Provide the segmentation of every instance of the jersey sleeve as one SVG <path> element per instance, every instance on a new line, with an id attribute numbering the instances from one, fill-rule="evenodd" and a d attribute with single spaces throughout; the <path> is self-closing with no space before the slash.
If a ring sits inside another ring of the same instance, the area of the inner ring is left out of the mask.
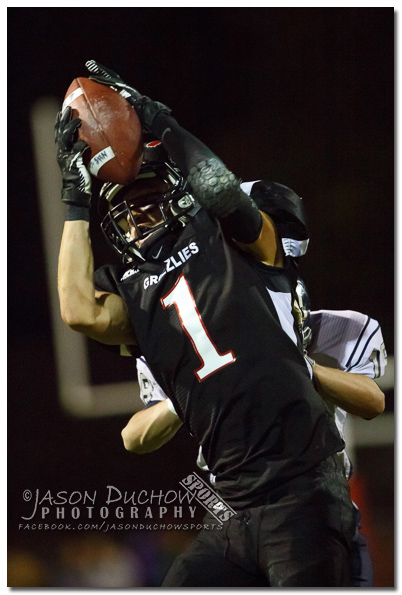
<path id="1" fill-rule="evenodd" d="M 384 374 L 387 361 L 387 355 L 380 325 L 377 321 L 364 314 L 350 310 L 342 311 L 319 310 L 310 313 L 309 324 L 312 331 L 312 341 L 308 349 L 308 354 L 320 364 L 350 372 L 366 375 L 372 378 L 378 378 Z"/>
<path id="2" fill-rule="evenodd" d="M 116 275 L 115 269 L 120 267 L 110 267 L 109 264 L 101 267 L 95 271 L 93 276 L 94 286 L 97 291 L 101 291 L 118 294 L 117 284 L 115 279 Z M 121 272 L 124 272 L 125 268 L 123 266 Z"/>

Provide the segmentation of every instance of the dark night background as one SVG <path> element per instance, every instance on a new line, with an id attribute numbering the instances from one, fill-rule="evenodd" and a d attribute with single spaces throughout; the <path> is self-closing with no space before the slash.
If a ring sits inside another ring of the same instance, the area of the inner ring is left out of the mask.
<path id="1" fill-rule="evenodd" d="M 148 489 L 176 489 L 178 480 L 195 469 L 196 446 L 184 430 L 159 453 L 137 457 L 124 451 L 119 434 L 129 416 L 84 420 L 68 416 L 59 405 L 40 217 L 29 120 L 31 109 L 39 98 L 50 95 L 61 103 L 72 79 L 86 75 L 85 61 L 92 58 L 112 68 L 142 92 L 169 105 L 181 124 L 209 145 L 242 180 L 268 178 L 288 185 L 304 198 L 313 238 L 301 268 L 315 309 L 355 309 L 380 321 L 388 353 L 394 354 L 394 10 L 390 8 L 31 8 L 8 8 L 8 407 L 9 541 L 14 567 L 21 560 L 35 565 L 37 584 L 16 584 L 12 586 L 72 586 L 62 573 L 60 535 L 18 532 L 23 490 L 93 490 L 110 483 L 132 492 L 135 482 Z M 171 554 L 183 546 L 172 537 L 164 550 L 162 545 L 153 575 L 143 578 L 143 586 L 153 586 Z M 375 508 L 377 495 L 392 517 L 392 469 L 388 470 L 389 502 L 371 484 L 367 507 Z M 372 455 L 361 452 L 361 468 L 375 460 L 385 476 L 380 450 Z M 132 376 L 131 363 L 117 359 L 110 365 L 125 377 Z M 383 572 L 383 563 L 377 562 L 382 586 L 393 586 L 393 578 Z M 109 356 L 96 354 L 107 376 Z M 393 391 L 387 392 L 387 411 L 393 411 Z M 378 533 L 392 550 L 392 535 Z M 130 548 L 145 550 L 131 537 Z M 386 453 L 391 467 L 393 454 Z"/>

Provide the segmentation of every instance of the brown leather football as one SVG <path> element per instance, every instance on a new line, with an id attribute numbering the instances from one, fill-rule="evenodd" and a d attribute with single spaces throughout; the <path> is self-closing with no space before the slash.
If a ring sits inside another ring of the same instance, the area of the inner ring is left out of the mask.
<path id="1" fill-rule="evenodd" d="M 143 144 L 141 124 L 135 111 L 119 93 L 109 87 L 86 78 L 75 78 L 67 90 L 62 110 L 69 105 L 73 109 L 72 117 L 81 119 L 82 123 L 79 129 L 79 138 L 87 142 L 90 148 L 84 154 L 84 162 L 91 174 L 104 182 L 112 182 L 125 185 L 133 181 L 138 173 L 142 162 Z"/>

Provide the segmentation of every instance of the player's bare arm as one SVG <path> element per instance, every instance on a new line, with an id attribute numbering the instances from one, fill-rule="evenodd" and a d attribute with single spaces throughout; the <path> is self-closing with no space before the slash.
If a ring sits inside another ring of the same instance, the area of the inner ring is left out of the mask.
<path id="1" fill-rule="evenodd" d="M 80 124 L 79 120 L 71 120 L 71 111 L 68 107 L 58 118 L 56 125 L 56 141 L 58 145 L 57 157 L 63 178 L 62 200 L 67 206 L 67 220 L 64 227 L 59 258 L 58 285 L 61 313 L 63 320 L 73 329 L 99 341 L 110 344 L 135 343 L 134 334 L 122 299 L 118 295 L 95 293 L 93 281 L 93 257 L 89 233 L 89 210 L 91 194 L 90 185 L 90 177 L 83 163 L 82 155 L 87 145 L 82 141 L 77 141 L 77 130 Z"/>
<path id="2" fill-rule="evenodd" d="M 284 262 L 284 255 L 282 246 L 273 220 L 265 213 L 260 211 L 262 218 L 262 225 L 260 233 L 257 240 L 249 244 L 239 242 L 235 242 L 242 250 L 251 254 L 259 261 L 271 266 L 282 267 Z"/>
<path id="3" fill-rule="evenodd" d="M 93 260 L 89 237 L 89 224 L 84 221 L 67 221 L 64 228 L 59 259 L 58 287 L 62 320 L 71 328 L 101 342 L 111 344 L 133 344 L 134 338 L 132 328 L 126 312 L 123 300 L 117 295 L 103 292 L 95 292 L 93 282 Z"/>
<path id="4" fill-rule="evenodd" d="M 182 425 L 180 418 L 170 410 L 167 401 L 163 401 L 153 406 L 135 413 L 121 432 L 125 448 L 129 451 L 138 454 L 142 454 L 152 452 L 156 450 L 172 439 Z"/>
<path id="5" fill-rule="evenodd" d="M 361 374 L 352 373 L 315 364 L 313 368 L 314 379 L 317 391 L 322 397 L 330 401 L 347 412 L 365 419 L 373 419 L 384 411 L 385 403 L 385 398 L 384 394 L 373 379 Z"/>

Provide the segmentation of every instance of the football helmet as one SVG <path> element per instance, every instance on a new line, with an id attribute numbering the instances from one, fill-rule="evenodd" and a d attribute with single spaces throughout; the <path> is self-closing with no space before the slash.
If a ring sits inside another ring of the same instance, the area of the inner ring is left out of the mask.
<path id="1" fill-rule="evenodd" d="M 104 184 L 101 190 L 99 203 L 103 216 L 101 228 L 108 242 L 120 256 L 125 263 L 150 261 L 154 262 L 163 261 L 169 255 L 180 232 L 198 208 L 182 173 L 170 159 L 160 141 L 152 141 L 144 145 L 143 163 L 135 180 L 131 184 L 124 186 L 112 183 Z"/>
<path id="2" fill-rule="evenodd" d="M 271 217 L 275 224 L 278 234 L 281 239 L 285 254 L 296 258 L 305 254 L 307 250 L 309 241 L 309 233 L 302 199 L 291 189 L 284 185 L 274 182 L 259 180 L 260 181 L 248 182 L 241 184 L 243 190 L 252 197 L 259 209 L 267 214 Z"/>

